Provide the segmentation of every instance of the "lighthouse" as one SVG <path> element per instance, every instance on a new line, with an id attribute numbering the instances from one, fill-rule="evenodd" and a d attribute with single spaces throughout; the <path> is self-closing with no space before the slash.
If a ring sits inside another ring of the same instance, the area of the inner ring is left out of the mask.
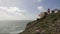
<path id="1" fill-rule="evenodd" d="M 47 12 L 48 11 L 47 13 L 50 14 L 50 9 L 48 8 Z"/>

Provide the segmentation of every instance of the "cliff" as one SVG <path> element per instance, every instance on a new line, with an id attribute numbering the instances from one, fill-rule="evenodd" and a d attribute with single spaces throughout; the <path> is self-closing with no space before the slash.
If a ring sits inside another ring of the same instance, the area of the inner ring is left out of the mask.
<path id="1" fill-rule="evenodd" d="M 60 12 L 56 13 L 52 13 L 40 19 L 35 20 L 27 24 L 25 30 L 22 32 L 18 34 L 36 34 L 36 32 L 35 31 L 39 29 L 39 30 L 43 30 L 43 33 L 39 33 L 42 34 L 60 34 Z"/>

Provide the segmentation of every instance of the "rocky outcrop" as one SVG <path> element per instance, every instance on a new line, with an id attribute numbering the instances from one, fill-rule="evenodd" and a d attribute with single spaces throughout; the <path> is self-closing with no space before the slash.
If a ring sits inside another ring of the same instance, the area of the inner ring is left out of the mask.
<path id="1" fill-rule="evenodd" d="M 60 12 L 56 13 L 52 13 L 48 15 L 47 16 L 42 18 L 38 20 L 35 20 L 29 23 L 28 24 L 23 32 L 19 33 L 20 34 L 35 34 L 37 33 L 35 32 L 40 30 L 40 34 L 60 34 Z"/>

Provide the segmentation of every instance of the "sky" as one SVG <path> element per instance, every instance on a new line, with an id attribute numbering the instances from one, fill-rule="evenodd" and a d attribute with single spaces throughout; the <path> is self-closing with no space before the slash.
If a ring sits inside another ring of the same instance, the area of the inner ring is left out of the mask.
<path id="1" fill-rule="evenodd" d="M 46 11 L 48 8 L 53 9 L 58 8 L 56 9 L 60 9 L 60 0 L 0 0 L 0 20 L 33 20 L 37 19 L 39 13 Z"/>

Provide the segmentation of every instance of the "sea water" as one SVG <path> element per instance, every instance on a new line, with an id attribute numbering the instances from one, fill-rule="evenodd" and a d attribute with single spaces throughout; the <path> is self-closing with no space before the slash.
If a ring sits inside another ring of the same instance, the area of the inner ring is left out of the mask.
<path id="1" fill-rule="evenodd" d="M 27 24 L 30 20 L 13 20 L 15 21 L 11 20 L 13 21 L 0 21 L 0 34 L 17 34 L 23 31 L 25 28 Z"/>

